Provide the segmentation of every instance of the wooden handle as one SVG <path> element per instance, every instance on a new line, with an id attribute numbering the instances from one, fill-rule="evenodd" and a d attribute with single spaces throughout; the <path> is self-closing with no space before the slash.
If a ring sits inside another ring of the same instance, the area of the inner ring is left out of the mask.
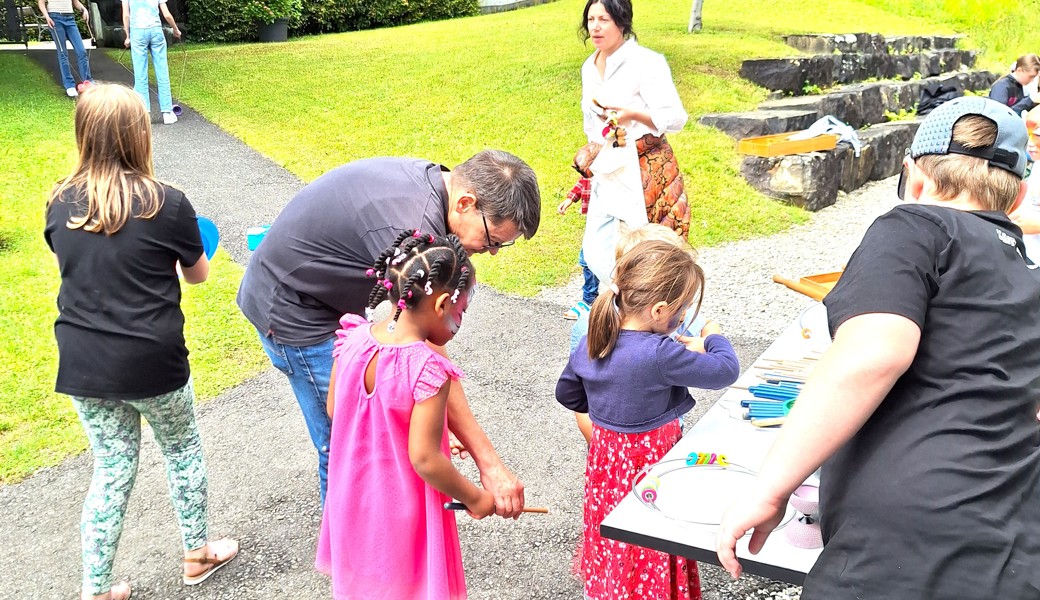
<path id="1" fill-rule="evenodd" d="M 822 301 L 826 293 L 821 294 L 820 291 L 799 281 L 786 278 L 780 275 L 773 275 L 773 281 L 781 284 L 794 291 L 798 292 L 818 301 Z"/>
<path id="2" fill-rule="evenodd" d="M 444 504 L 444 510 L 457 510 L 455 511 L 467 510 L 464 504 L 460 502 L 449 502 Z M 548 514 L 550 510 L 546 507 L 526 507 L 521 511 L 524 513 Z"/>

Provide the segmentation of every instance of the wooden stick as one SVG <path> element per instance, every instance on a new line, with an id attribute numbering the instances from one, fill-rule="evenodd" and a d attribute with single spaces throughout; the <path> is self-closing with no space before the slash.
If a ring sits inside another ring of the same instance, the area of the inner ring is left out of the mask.
<path id="1" fill-rule="evenodd" d="M 453 510 L 457 511 L 466 510 L 466 506 L 460 502 L 449 502 L 444 504 L 444 510 Z M 546 507 L 526 507 L 521 511 L 524 513 L 548 514 L 550 510 Z"/>

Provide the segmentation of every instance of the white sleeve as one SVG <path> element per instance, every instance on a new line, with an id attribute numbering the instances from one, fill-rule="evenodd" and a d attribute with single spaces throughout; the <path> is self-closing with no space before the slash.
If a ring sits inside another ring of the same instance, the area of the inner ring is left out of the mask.
<path id="1" fill-rule="evenodd" d="M 603 142 L 602 130 L 604 122 L 595 117 L 592 111 L 592 97 L 586 81 L 586 70 L 583 66 L 582 71 L 582 94 L 580 110 L 581 110 L 583 119 L 583 130 L 585 133 L 587 141 L 592 142 Z"/>
<path id="2" fill-rule="evenodd" d="M 670 69 L 664 57 L 655 53 L 649 59 L 645 67 L 639 93 L 645 102 L 652 122 L 655 135 L 660 136 L 666 133 L 671 133 L 681 131 L 688 120 L 688 115 L 684 109 L 680 98 L 673 82 Z"/>

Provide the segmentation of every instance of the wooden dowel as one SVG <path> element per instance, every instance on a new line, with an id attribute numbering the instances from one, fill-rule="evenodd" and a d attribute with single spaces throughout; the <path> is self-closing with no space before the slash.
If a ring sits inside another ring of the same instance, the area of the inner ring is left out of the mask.
<path id="1" fill-rule="evenodd" d="M 444 510 L 453 510 L 457 511 L 466 510 L 466 506 L 460 502 L 449 502 L 444 504 Z M 550 510 L 546 507 L 526 507 L 521 511 L 524 513 L 548 514 Z"/>

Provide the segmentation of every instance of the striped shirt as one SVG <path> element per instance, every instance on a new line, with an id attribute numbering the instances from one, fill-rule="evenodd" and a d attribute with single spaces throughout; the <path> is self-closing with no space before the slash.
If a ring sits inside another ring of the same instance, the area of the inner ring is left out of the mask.
<path id="1" fill-rule="evenodd" d="M 55 13 L 63 13 L 72 14 L 75 12 L 73 8 L 72 0 L 48 0 L 47 4 L 48 12 Z"/>

